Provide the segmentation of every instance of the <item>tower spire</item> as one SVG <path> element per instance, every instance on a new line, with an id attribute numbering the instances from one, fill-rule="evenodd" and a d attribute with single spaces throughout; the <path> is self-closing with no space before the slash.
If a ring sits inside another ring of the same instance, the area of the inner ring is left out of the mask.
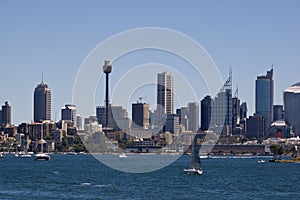
<path id="1" fill-rule="evenodd" d="M 42 83 L 44 83 L 43 80 L 44 76 L 43 78 L 43 71 L 42 74 Z"/>

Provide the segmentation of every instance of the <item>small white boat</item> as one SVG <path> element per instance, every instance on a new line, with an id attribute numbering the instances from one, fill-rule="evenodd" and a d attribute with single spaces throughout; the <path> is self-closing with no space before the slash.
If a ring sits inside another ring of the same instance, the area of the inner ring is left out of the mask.
<path id="1" fill-rule="evenodd" d="M 32 157 L 32 154 L 27 153 L 23 151 L 18 152 L 20 153 L 15 153 L 15 157 L 19 157 L 26 158 Z"/>
<path id="2" fill-rule="evenodd" d="M 266 161 L 261 159 L 257 162 L 260 163 L 264 163 Z"/>
<path id="3" fill-rule="evenodd" d="M 50 161 L 50 156 L 47 154 L 43 153 L 39 153 L 35 155 L 34 160 L 41 160 Z"/>
<path id="4" fill-rule="evenodd" d="M 4 157 L 2 152 L 0 152 L 0 158 L 3 158 Z"/>
<path id="5" fill-rule="evenodd" d="M 31 158 L 33 156 L 30 154 L 22 154 L 20 155 L 19 156 L 19 157 L 26 158 Z"/>
<path id="6" fill-rule="evenodd" d="M 75 152 L 68 152 L 67 155 L 77 155 L 77 153 Z"/>
<path id="7" fill-rule="evenodd" d="M 126 154 L 124 153 L 123 153 L 119 155 L 119 158 L 127 158 Z"/>

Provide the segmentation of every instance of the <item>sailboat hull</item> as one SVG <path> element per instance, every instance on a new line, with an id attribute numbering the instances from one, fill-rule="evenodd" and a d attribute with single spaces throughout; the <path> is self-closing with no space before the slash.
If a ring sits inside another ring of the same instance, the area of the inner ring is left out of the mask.
<path id="1" fill-rule="evenodd" d="M 203 174 L 203 170 L 201 169 L 196 169 L 193 168 L 189 169 L 184 169 L 184 172 L 188 174 L 193 174 L 202 175 Z"/>

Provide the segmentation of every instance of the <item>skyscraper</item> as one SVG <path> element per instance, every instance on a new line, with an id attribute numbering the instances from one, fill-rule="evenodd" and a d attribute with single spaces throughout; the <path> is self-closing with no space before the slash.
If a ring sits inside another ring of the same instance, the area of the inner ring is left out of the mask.
<path id="1" fill-rule="evenodd" d="M 73 127 L 77 127 L 77 122 L 76 118 L 77 114 L 76 107 L 77 106 L 68 104 L 64 106 L 66 107 L 64 108 L 62 108 L 61 113 L 61 119 L 64 120 L 71 120 L 73 124 Z"/>
<path id="2" fill-rule="evenodd" d="M 199 128 L 199 124 L 200 120 L 199 121 L 200 116 L 198 115 L 200 115 L 199 104 L 198 102 L 191 102 L 193 103 L 188 103 L 188 121 L 189 119 L 188 127 L 190 128 L 187 128 L 195 133 L 198 132 Z"/>
<path id="3" fill-rule="evenodd" d="M 148 129 L 149 125 L 149 104 L 138 102 L 132 104 L 132 119 L 134 123 L 133 126 L 134 128 L 147 129 Z"/>
<path id="4" fill-rule="evenodd" d="M 247 117 L 248 108 L 247 110 L 247 104 L 248 103 L 244 102 L 240 105 L 240 119 L 246 119 Z"/>
<path id="5" fill-rule="evenodd" d="M 209 127 L 211 120 L 211 106 L 212 98 L 210 96 L 206 96 L 205 98 L 201 100 L 201 130 L 205 131 L 209 129 Z"/>
<path id="6" fill-rule="evenodd" d="M 128 118 L 128 114 L 127 111 L 120 106 L 112 106 L 110 103 L 108 106 L 108 115 L 106 112 L 106 106 L 97 106 L 96 108 L 96 112 L 98 123 L 104 125 L 102 124 L 107 124 L 107 127 L 105 128 L 111 128 L 109 129 L 117 130 L 120 128 L 122 129 L 123 127 L 119 127 L 124 120 Z M 108 117 L 108 124 L 106 121 L 106 117 Z"/>
<path id="7" fill-rule="evenodd" d="M 51 120 L 51 93 L 50 88 L 47 87 L 49 86 L 42 81 L 42 83 L 38 84 L 39 85 L 35 88 L 34 95 L 34 121 L 37 122 L 41 120 Z"/>
<path id="8" fill-rule="evenodd" d="M 273 68 L 269 71 L 267 71 L 267 74 L 263 76 L 258 76 L 256 80 L 256 87 L 255 92 L 256 90 L 255 101 L 255 113 L 264 117 L 265 125 L 265 134 L 268 134 L 270 126 L 273 121 L 273 115 L 274 95 L 274 83 Z"/>
<path id="9" fill-rule="evenodd" d="M 11 124 L 11 106 L 9 102 L 7 100 L 4 105 L 2 107 L 2 112 L 1 112 L 2 114 L 1 119 L 2 117 L 1 124 L 4 126 L 10 126 Z"/>
<path id="10" fill-rule="evenodd" d="M 178 134 L 179 132 L 179 116 L 178 116 L 175 114 L 167 114 L 166 122 L 164 128 L 164 132 L 168 132 L 167 131 L 173 134 Z"/>
<path id="11" fill-rule="evenodd" d="M 233 97 L 232 100 L 232 133 L 234 133 L 236 128 L 240 121 L 240 99 L 237 97 Z"/>
<path id="12" fill-rule="evenodd" d="M 246 130 L 246 136 L 248 139 L 255 138 L 259 141 L 263 141 L 262 140 L 264 137 L 264 131 L 265 129 L 264 124 L 264 120 L 263 116 L 259 115 L 253 115 L 255 116 L 250 116 L 248 120 L 247 118 L 246 125 L 247 123 Z"/>
<path id="13" fill-rule="evenodd" d="M 300 134 L 300 82 L 298 83 L 293 85 L 285 90 L 283 95 L 284 97 L 284 103 L 285 119 L 286 123 L 290 126 L 292 126 L 295 133 L 295 134 L 299 136 Z"/>
<path id="14" fill-rule="evenodd" d="M 173 73 L 167 72 L 161 72 L 163 73 L 159 73 L 157 79 L 157 100 L 158 110 L 160 110 L 165 114 L 173 114 L 174 112 L 174 86 Z"/>
<path id="15" fill-rule="evenodd" d="M 232 76 L 231 71 L 228 78 L 226 81 L 223 86 L 219 91 L 217 95 L 212 102 L 211 111 L 212 109 L 212 115 L 211 119 L 213 124 L 215 128 L 218 128 L 222 127 L 222 135 L 226 136 L 231 134 L 232 126 Z"/>

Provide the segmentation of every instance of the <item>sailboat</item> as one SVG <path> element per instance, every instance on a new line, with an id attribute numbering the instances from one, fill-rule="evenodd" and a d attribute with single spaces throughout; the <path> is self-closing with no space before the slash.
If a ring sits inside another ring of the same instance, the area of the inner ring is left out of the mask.
<path id="1" fill-rule="evenodd" d="M 196 174 L 200 175 L 203 174 L 203 170 L 201 168 L 201 163 L 199 155 L 199 148 L 197 144 L 197 140 L 196 137 L 195 137 L 192 144 L 192 151 L 190 157 L 190 167 L 188 169 L 184 169 L 184 172 L 188 174 Z"/>
<path id="2" fill-rule="evenodd" d="M 50 156 L 47 154 L 43 152 L 43 147 L 46 142 L 43 138 L 43 127 L 42 125 L 41 132 L 41 140 L 40 138 L 39 143 L 41 146 L 41 152 L 39 153 L 34 156 L 34 160 L 44 160 L 48 161 L 50 160 Z"/>

